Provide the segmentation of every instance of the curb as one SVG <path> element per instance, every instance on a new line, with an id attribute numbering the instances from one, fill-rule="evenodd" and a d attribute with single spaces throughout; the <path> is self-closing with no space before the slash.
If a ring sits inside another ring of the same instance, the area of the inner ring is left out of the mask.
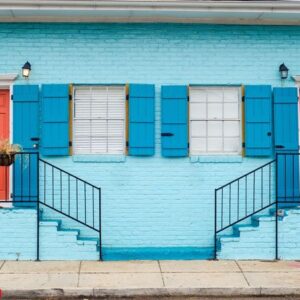
<path id="1" fill-rule="evenodd" d="M 177 297 L 230 297 L 232 300 L 232 297 L 263 296 L 300 296 L 300 288 L 173 288 L 149 288 L 127 289 L 112 289 L 90 288 L 63 288 L 61 289 L 53 288 L 47 289 L 14 289 L 16 290 L 9 289 L 3 290 L 3 299 L 62 299 L 60 298 L 69 299 L 75 299 L 81 297 L 109 298 L 111 297 L 124 298 L 138 298 Z"/>

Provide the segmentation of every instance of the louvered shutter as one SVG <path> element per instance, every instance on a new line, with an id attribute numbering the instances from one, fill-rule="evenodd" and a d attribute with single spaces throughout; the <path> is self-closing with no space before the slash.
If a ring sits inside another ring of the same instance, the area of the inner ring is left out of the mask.
<path id="1" fill-rule="evenodd" d="M 13 90 L 13 143 L 21 145 L 24 152 L 34 152 L 38 151 L 37 146 L 39 142 L 39 85 L 14 85 Z M 16 156 L 17 158 L 13 166 L 13 175 L 14 179 L 13 192 L 13 199 L 16 201 L 37 201 L 37 155 L 29 155 L 23 154 Z"/>
<path id="2" fill-rule="evenodd" d="M 250 86 L 245 86 L 245 152 L 246 156 L 271 156 L 273 153 L 272 120 L 272 90 L 271 86 L 267 85 L 254 85 Z"/>
<path id="3" fill-rule="evenodd" d="M 188 97 L 188 93 L 187 86 L 162 86 L 161 96 L 162 98 L 162 130 L 161 134 L 162 138 L 162 156 L 167 157 L 183 157 L 188 155 L 188 102 L 187 104 Z"/>
<path id="4" fill-rule="evenodd" d="M 148 84 L 131 84 L 129 87 L 129 155 L 142 156 L 149 156 L 154 155 L 155 149 L 155 89 L 154 85 Z"/>
<path id="5" fill-rule="evenodd" d="M 42 141 L 41 139 L 42 146 L 41 151 L 43 155 L 49 155 L 60 156 L 69 155 L 69 86 L 64 84 L 43 84 L 42 87 L 42 99 L 41 97 L 42 105 Z"/>
<path id="6" fill-rule="evenodd" d="M 299 142 L 298 137 L 298 97 L 296 88 L 273 88 L 274 106 L 274 121 L 275 143 L 275 149 L 278 154 L 278 160 L 277 195 L 279 200 L 284 201 L 299 201 L 299 165 L 298 146 Z"/>

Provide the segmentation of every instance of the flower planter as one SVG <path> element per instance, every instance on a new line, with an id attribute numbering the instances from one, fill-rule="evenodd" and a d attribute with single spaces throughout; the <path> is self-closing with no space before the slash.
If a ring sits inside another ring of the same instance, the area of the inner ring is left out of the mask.
<path id="1" fill-rule="evenodd" d="M 13 164 L 15 160 L 15 153 L 9 155 L 7 154 L 0 154 L 0 166 L 9 166 Z"/>

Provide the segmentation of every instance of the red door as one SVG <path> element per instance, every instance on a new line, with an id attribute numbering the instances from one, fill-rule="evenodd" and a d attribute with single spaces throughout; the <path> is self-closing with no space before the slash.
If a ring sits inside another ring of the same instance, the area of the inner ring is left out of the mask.
<path id="1" fill-rule="evenodd" d="M 0 90 L 0 139 L 9 139 L 9 123 L 10 125 L 9 118 L 9 91 L 7 90 Z M 0 201 L 3 200 L 8 200 L 9 190 L 9 168 L 0 166 Z"/>

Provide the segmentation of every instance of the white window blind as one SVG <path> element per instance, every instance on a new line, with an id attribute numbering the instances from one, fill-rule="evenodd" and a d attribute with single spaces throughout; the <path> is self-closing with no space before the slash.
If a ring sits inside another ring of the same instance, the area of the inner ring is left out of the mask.
<path id="1" fill-rule="evenodd" d="M 74 89 L 74 128 L 73 132 L 74 136 L 74 154 L 123 154 L 125 147 L 125 101 L 126 99 L 124 86 L 81 86 Z"/>
<path id="2" fill-rule="evenodd" d="M 190 151 L 191 155 L 204 154 L 239 154 L 241 150 L 241 133 L 240 92 L 240 88 L 230 87 L 191 87 L 190 90 Z"/>

